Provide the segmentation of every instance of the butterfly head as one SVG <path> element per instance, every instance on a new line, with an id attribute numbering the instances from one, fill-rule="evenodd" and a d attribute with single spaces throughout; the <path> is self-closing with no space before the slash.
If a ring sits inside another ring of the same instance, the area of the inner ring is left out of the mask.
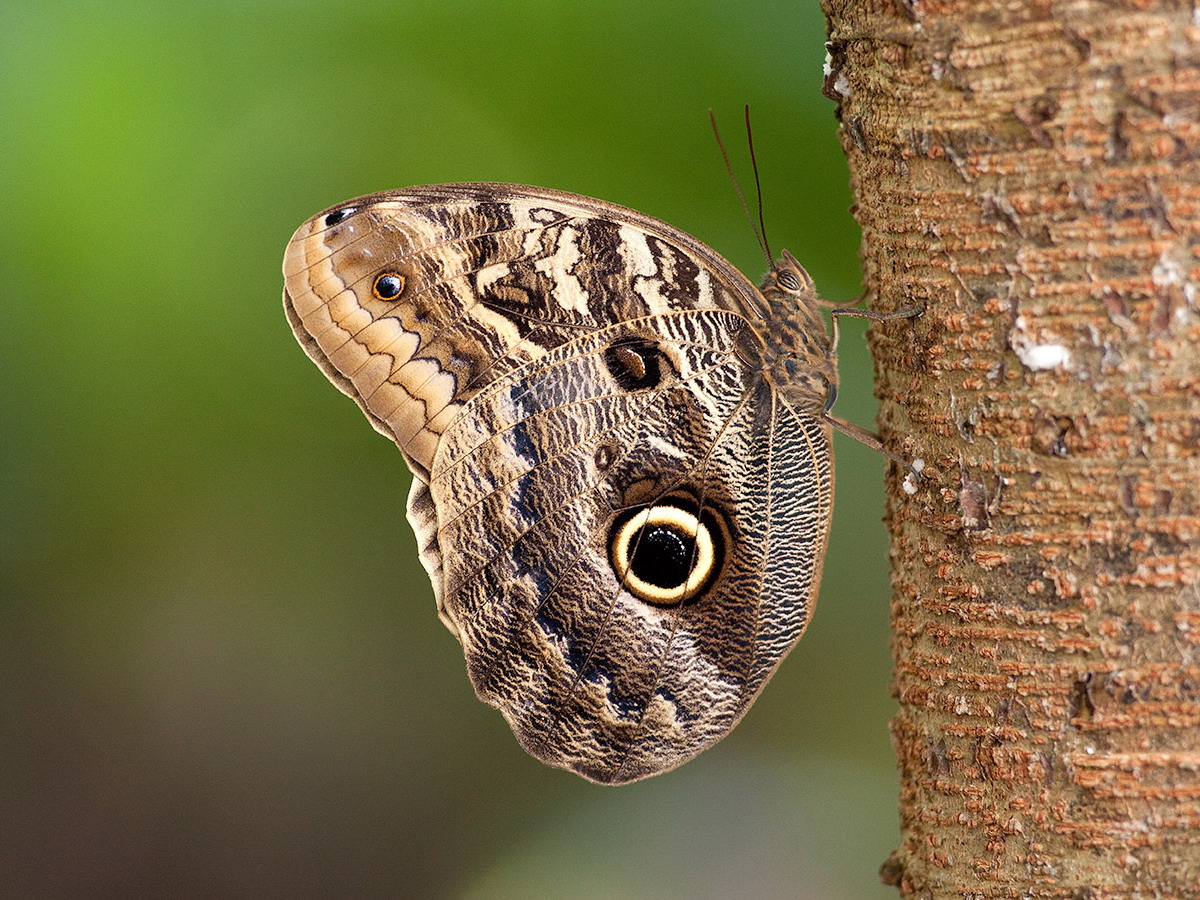
<path id="1" fill-rule="evenodd" d="M 812 303 L 816 300 L 815 286 L 810 276 L 789 251 L 784 250 L 779 260 L 774 262 L 762 286 L 763 293 L 773 286 L 775 292 L 791 298 L 797 303 Z"/>

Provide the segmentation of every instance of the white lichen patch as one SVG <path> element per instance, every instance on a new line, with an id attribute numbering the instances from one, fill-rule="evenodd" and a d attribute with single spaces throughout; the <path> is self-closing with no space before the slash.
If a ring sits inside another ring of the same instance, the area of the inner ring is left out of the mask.
<path id="1" fill-rule="evenodd" d="M 1024 365 L 1032 370 L 1068 369 L 1072 360 L 1070 351 L 1064 344 L 1054 344 L 1039 344 L 1024 346 L 1015 346 L 1014 350 Z"/>
<path id="2" fill-rule="evenodd" d="M 831 85 L 832 90 L 839 96 L 848 99 L 852 93 L 848 80 L 842 70 L 838 69 Z M 823 76 L 827 83 L 834 71 L 832 56 L 830 50 L 830 45 L 827 41 L 823 69 Z"/>
<path id="3" fill-rule="evenodd" d="M 1072 356 L 1070 349 L 1053 336 L 1044 333 L 1034 337 L 1027 333 L 1027 322 L 1024 316 L 1018 316 L 1008 336 L 1010 345 L 1024 366 L 1032 371 L 1042 371 L 1071 368 Z"/>
<path id="4" fill-rule="evenodd" d="M 916 494 L 918 490 L 919 475 L 925 467 L 925 461 L 921 458 L 917 458 L 912 461 L 910 469 L 903 480 L 901 487 L 904 493 L 911 496 Z"/>
<path id="5" fill-rule="evenodd" d="M 1197 285 L 1190 277 L 1190 267 L 1194 261 L 1194 256 L 1190 248 L 1186 246 L 1175 245 L 1164 250 L 1151 270 L 1151 279 L 1156 288 L 1163 294 L 1178 289 L 1189 307 L 1195 307 L 1198 294 Z M 1176 309 L 1176 318 L 1180 321 L 1187 316 L 1185 312 L 1181 317 L 1181 309 Z"/>
<path id="6" fill-rule="evenodd" d="M 1160 256 L 1151 271 L 1151 277 L 1155 286 L 1161 289 L 1185 284 L 1187 274 L 1186 270 L 1179 260 L 1175 258 L 1169 250 L 1165 250 Z"/>

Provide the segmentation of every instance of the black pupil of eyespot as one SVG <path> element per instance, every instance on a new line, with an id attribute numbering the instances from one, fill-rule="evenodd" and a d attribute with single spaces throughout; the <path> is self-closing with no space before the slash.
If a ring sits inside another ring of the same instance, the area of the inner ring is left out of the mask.
<path id="1" fill-rule="evenodd" d="M 634 574 L 643 581 L 663 589 L 678 588 L 686 582 L 691 570 L 694 554 L 694 538 L 670 527 L 659 525 L 643 526 L 633 538 L 632 545 L 634 549 L 630 567 Z"/>
<path id="2" fill-rule="evenodd" d="M 324 221 L 325 227 L 331 227 L 339 223 L 356 211 L 354 208 L 346 208 L 331 213 L 326 216 Z"/>
<path id="3" fill-rule="evenodd" d="M 390 299 L 396 297 L 402 291 L 403 283 L 399 277 L 393 274 L 386 274 L 380 276 L 376 281 L 375 286 L 375 290 L 378 295 L 385 299 Z"/>

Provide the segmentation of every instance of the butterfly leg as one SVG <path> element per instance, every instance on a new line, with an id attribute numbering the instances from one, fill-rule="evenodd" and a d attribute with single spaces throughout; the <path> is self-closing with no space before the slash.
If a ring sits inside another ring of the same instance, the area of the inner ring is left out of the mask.
<path id="1" fill-rule="evenodd" d="M 881 313 L 849 307 L 839 307 L 831 309 L 832 333 L 830 355 L 836 356 L 839 337 L 839 318 L 845 316 L 868 319 L 874 321 L 889 321 L 899 319 L 919 317 L 925 311 L 926 305 L 922 304 L 915 307 L 908 308 L 892 313 Z"/>
<path id="2" fill-rule="evenodd" d="M 911 462 L 885 448 L 879 436 L 831 413 L 827 410 L 824 415 L 825 419 L 838 431 L 881 453 L 912 473 L 917 474 Z"/>
<path id="3" fill-rule="evenodd" d="M 885 448 L 880 438 L 874 433 L 832 414 L 831 410 L 837 396 L 836 386 L 830 390 L 824 411 L 824 417 L 836 430 L 885 455 L 910 472 L 913 477 L 919 479 L 919 469 L 912 463 Z M 835 308 L 831 310 L 832 330 L 830 349 L 830 356 L 835 358 L 839 337 L 839 317 L 850 316 L 877 321 L 885 321 L 917 317 L 925 311 L 925 304 L 918 306 L 891 313 L 880 313 L 853 308 Z"/>

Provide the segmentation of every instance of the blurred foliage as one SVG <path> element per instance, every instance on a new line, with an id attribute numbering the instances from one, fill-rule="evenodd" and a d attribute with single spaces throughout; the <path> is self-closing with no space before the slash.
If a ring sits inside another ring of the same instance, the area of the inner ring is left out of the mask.
<path id="1" fill-rule="evenodd" d="M 707 128 L 706 108 L 715 108 L 741 177 L 753 187 L 739 122 L 743 103 L 752 104 L 770 236 L 806 263 L 826 297 L 857 295 L 857 238 L 831 104 L 820 95 L 824 27 L 817 3 L 549 2 L 110 2 L 49 0 L 0 10 L 0 197 L 0 239 L 1 479 L 0 810 L 7 827 L 0 863 L 6 896 L 341 897 L 890 897 L 874 874 L 896 839 L 888 693 L 887 594 L 879 457 L 838 439 L 838 506 L 819 612 L 807 637 L 733 736 L 681 770 L 631 787 L 602 789 L 527 759 L 499 715 L 474 700 L 456 643 L 439 623 L 402 509 L 408 480 L 399 456 L 296 348 L 280 308 L 282 247 L 308 214 L 362 192 L 443 180 L 500 180 L 539 184 L 602 197 L 665 218 L 717 247 L 756 279 L 764 267 Z M 873 416 L 869 359 L 853 323 L 844 338 L 841 414 L 868 425 Z"/>

